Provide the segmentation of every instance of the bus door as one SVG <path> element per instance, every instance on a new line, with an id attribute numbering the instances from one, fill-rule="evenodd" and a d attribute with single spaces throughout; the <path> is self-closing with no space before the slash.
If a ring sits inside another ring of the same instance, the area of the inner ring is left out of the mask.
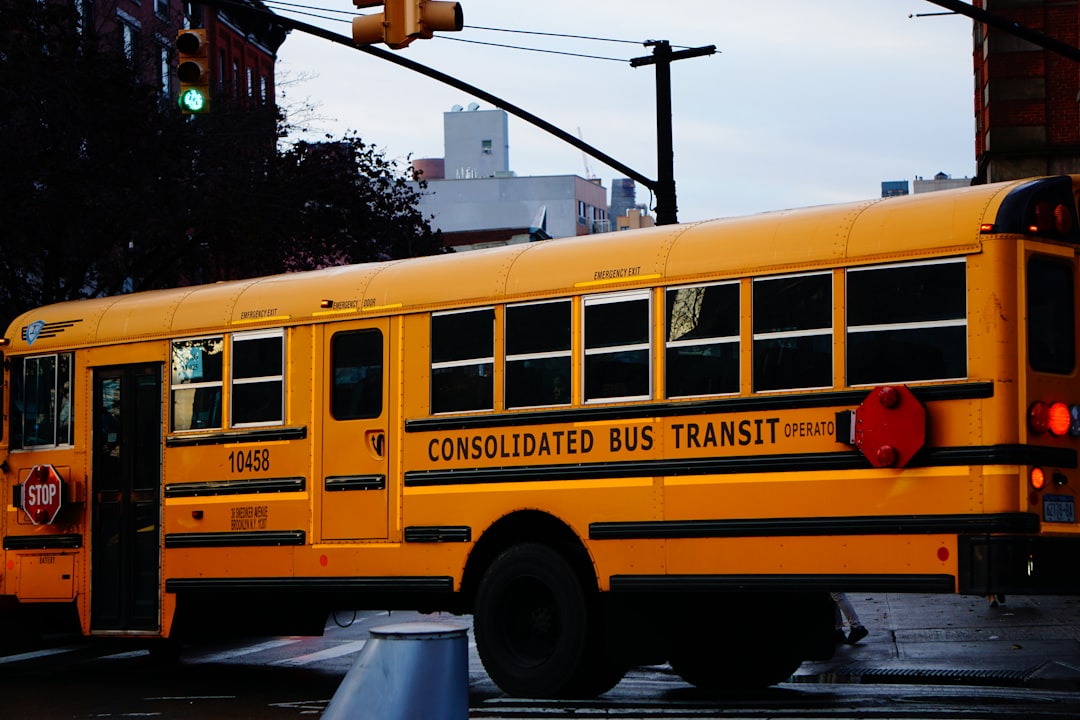
<path id="1" fill-rule="evenodd" d="M 155 363 L 94 368 L 91 476 L 91 577 L 90 598 L 92 631 L 131 630 L 158 630 L 160 626 L 160 510 L 162 419 L 162 364 Z"/>
<path id="2" fill-rule="evenodd" d="M 326 326 L 323 356 L 326 360 L 326 404 L 322 435 L 321 536 L 323 540 L 383 539 L 388 536 L 388 394 L 389 324 L 384 318 L 367 322 L 337 323 Z"/>

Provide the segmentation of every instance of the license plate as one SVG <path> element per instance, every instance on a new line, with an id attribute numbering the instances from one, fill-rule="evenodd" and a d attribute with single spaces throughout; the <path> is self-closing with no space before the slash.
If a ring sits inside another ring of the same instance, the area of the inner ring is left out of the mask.
<path id="1" fill-rule="evenodd" d="M 1070 495 L 1046 495 L 1043 499 L 1043 521 L 1048 522 L 1075 523 L 1075 515 L 1074 498 Z"/>

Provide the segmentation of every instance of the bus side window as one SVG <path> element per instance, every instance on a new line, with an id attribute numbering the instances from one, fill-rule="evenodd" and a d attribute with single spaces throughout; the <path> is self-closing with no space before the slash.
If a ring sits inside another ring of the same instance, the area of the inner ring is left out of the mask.
<path id="1" fill-rule="evenodd" d="M 377 418 L 382 414 L 383 398 L 383 340 L 381 330 L 370 330 L 341 332 L 334 334 L 331 341 L 331 379 L 332 384 L 330 402 L 332 416 L 338 420 L 366 419 Z"/>
<path id="2" fill-rule="evenodd" d="M 177 431 L 222 428 L 221 414 L 224 340 L 222 336 L 191 340 L 173 341 L 171 353 L 171 366 L 172 430 Z"/>
<path id="3" fill-rule="evenodd" d="M 651 294 L 647 291 L 626 292 L 584 297 L 584 401 L 646 399 L 651 396 Z"/>
<path id="4" fill-rule="evenodd" d="M 505 363 L 505 403 L 508 408 L 566 405 L 570 403 L 571 370 L 572 305 L 570 299 L 557 301 L 506 306 L 505 325 L 506 358 Z"/>
<path id="5" fill-rule="evenodd" d="M 738 393 L 740 383 L 740 347 L 739 342 L 740 302 L 738 281 L 718 284 L 671 288 L 666 293 L 666 325 L 667 330 L 665 374 L 666 393 L 669 398 Z"/>
<path id="6" fill-rule="evenodd" d="M 9 442 L 12 448 L 23 447 L 23 419 L 24 415 L 23 380 L 24 362 L 22 358 L 11 358 L 10 365 L 9 423 L 10 435 Z"/>
<path id="7" fill-rule="evenodd" d="M 284 366 L 284 330 L 276 329 L 232 334 L 231 342 L 231 426 L 246 426 L 280 424 L 284 422 L 285 389 Z"/>
<path id="8" fill-rule="evenodd" d="M 849 269 L 846 274 L 847 296 L 847 381 L 849 385 L 863 385 L 930 380 L 963 379 L 967 374 L 966 266 L 963 259 Z"/>
<path id="9" fill-rule="evenodd" d="M 794 276 L 790 275 L 755 279 L 753 283 L 753 388 L 755 392 L 776 390 L 831 387 L 833 383 L 832 368 L 832 273 L 813 273 Z"/>
<path id="10" fill-rule="evenodd" d="M 433 313 L 431 317 L 431 413 L 485 410 L 493 410 L 494 328 L 494 308 L 484 308 L 460 312 Z"/>
<path id="11" fill-rule="evenodd" d="M 72 417 L 71 413 L 72 387 L 72 354 L 62 353 L 19 359 L 13 359 L 11 363 L 11 447 L 34 448 L 71 445 L 72 441 Z"/>

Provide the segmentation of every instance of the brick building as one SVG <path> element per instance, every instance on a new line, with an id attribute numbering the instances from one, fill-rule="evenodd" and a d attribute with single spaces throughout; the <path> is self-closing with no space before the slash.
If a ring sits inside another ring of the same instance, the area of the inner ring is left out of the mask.
<path id="1" fill-rule="evenodd" d="M 91 28 L 106 44 L 114 44 L 128 59 L 145 81 L 159 87 L 163 97 L 175 99 L 179 82 L 175 79 L 176 56 L 174 45 L 176 33 L 182 27 L 206 28 L 210 50 L 210 69 L 214 99 L 236 107 L 272 104 L 274 100 L 274 67 L 277 51 L 285 37 L 285 31 L 257 13 L 246 13 L 241 9 L 226 10 L 177 0 L 76 0 L 75 5 L 81 28 Z M 263 11 L 267 10 L 260 0 L 242 0 L 247 6 Z"/>
<path id="2" fill-rule="evenodd" d="M 1080 172 L 1080 68 L 1076 62 L 1021 39 L 1011 33 L 974 22 L 974 56 L 977 182 L 991 182 L 1031 176 Z M 1080 3 L 1074 0 L 974 0 L 974 5 L 1074 47 L 1080 46 Z"/>
<path id="3" fill-rule="evenodd" d="M 277 51 L 285 38 L 286 32 L 259 14 L 210 7 L 195 3 L 184 3 L 183 27 L 206 28 L 209 48 L 212 102 L 225 103 L 227 107 L 242 108 L 273 104 L 275 95 L 274 72 Z M 260 0 L 245 0 L 246 4 L 259 10 L 267 10 Z"/>

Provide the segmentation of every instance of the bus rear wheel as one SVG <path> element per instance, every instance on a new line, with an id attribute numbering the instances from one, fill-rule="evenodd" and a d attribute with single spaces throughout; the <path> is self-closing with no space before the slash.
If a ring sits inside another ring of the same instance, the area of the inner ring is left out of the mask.
<path id="1" fill-rule="evenodd" d="M 832 654 L 832 606 L 828 593 L 776 594 L 749 594 L 704 596 L 686 600 L 680 604 L 670 641 L 669 660 L 673 670 L 689 683 L 708 691 L 725 691 L 760 689 L 785 681 L 798 669 L 804 659 L 824 659 Z"/>
<path id="2" fill-rule="evenodd" d="M 496 558 L 484 575 L 478 587 L 474 615 L 474 632 L 478 651 L 489 677 L 509 695 L 539 698 L 568 697 L 599 694 L 613 687 L 623 675 L 604 656 L 597 604 L 568 560 L 553 548 L 538 543 L 523 543 L 509 548 Z"/>

